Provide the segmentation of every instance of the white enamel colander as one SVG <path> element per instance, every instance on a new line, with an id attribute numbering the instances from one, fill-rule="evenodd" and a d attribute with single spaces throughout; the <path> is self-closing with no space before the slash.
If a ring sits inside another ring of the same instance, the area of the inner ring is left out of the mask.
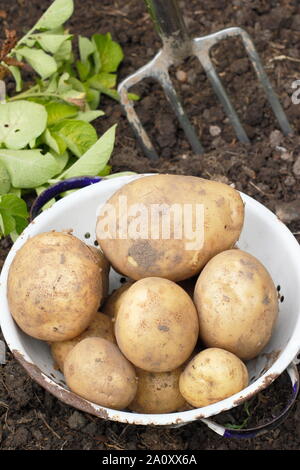
<path id="1" fill-rule="evenodd" d="M 35 202 L 34 211 L 56 194 L 71 188 L 86 186 L 55 203 L 51 208 L 44 211 L 33 220 L 14 244 L 7 257 L 1 273 L 0 284 L 0 322 L 2 331 L 9 348 L 33 379 L 62 401 L 74 407 L 102 418 L 132 424 L 178 426 L 197 420 L 201 420 L 216 432 L 227 437 L 250 437 L 274 427 L 283 420 L 296 398 L 298 390 L 297 358 L 300 348 L 300 246 L 286 226 L 269 210 L 261 204 L 245 194 L 241 194 L 245 205 L 245 223 L 237 246 L 257 257 L 268 269 L 278 290 L 281 299 L 279 316 L 271 340 L 260 355 L 246 364 L 249 372 L 250 382 L 247 388 L 224 400 L 202 408 L 167 414 L 140 414 L 127 411 L 119 411 L 99 406 L 76 395 L 67 388 L 63 375 L 54 366 L 48 344 L 28 336 L 19 329 L 10 313 L 7 300 L 7 278 L 10 265 L 16 253 L 28 238 L 40 233 L 52 230 L 60 231 L 71 229 L 73 234 L 85 242 L 92 244 L 95 240 L 95 226 L 97 209 L 117 190 L 126 183 L 145 175 L 128 175 L 108 179 L 92 178 L 87 177 L 63 182 L 52 188 Z M 279 416 L 272 416 L 269 423 L 259 427 L 247 430 L 238 430 L 228 429 L 216 423 L 209 418 L 234 407 L 249 399 L 272 383 L 272 382 L 287 369 L 292 385 L 291 397 L 287 397 L 287 406 Z M 110 291 L 121 285 L 120 276 L 112 270 L 110 277 Z"/>

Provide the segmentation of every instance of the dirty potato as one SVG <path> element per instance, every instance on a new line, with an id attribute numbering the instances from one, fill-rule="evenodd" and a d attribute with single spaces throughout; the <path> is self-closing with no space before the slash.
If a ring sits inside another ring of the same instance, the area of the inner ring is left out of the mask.
<path id="1" fill-rule="evenodd" d="M 102 297 L 102 283 L 101 272 L 92 252 L 82 241 L 68 233 L 51 231 L 43 233 L 28 239 L 16 254 L 10 267 L 8 278 L 8 300 L 10 311 L 14 319 L 21 329 L 29 335 L 45 341 L 62 341 L 76 337 L 87 328 L 99 307 Z"/>
<path id="2" fill-rule="evenodd" d="M 194 301 L 198 311 L 200 328 L 200 336 L 207 347 L 216 347 L 225 349 L 235 354 L 242 360 L 248 360 L 257 356 L 267 344 L 271 337 L 278 313 L 278 298 L 276 288 L 270 275 L 260 261 L 250 254 L 238 249 L 232 249 L 219 254 L 209 261 L 199 276 L 195 290 Z"/>
<path id="3" fill-rule="evenodd" d="M 94 317 L 91 323 L 85 331 L 78 336 L 70 340 L 64 341 L 60 341 L 51 343 L 51 353 L 54 360 L 56 366 L 63 372 L 63 367 L 65 359 L 67 355 L 75 345 L 79 343 L 83 339 L 89 337 L 100 337 L 112 342 L 116 344 L 116 342 L 113 330 L 113 324 L 110 318 L 100 312 L 97 312 Z"/>
<path id="4" fill-rule="evenodd" d="M 97 338 L 86 338 L 73 347 L 67 356 L 64 365 L 64 373 L 67 384 L 72 391 L 78 395 L 92 402 L 102 406 L 118 410 L 126 408 L 129 404 L 133 400 L 137 390 L 137 380 L 134 368 L 121 353 L 116 345 L 102 338 Z"/>
<path id="5" fill-rule="evenodd" d="M 138 386 L 136 396 L 129 406 L 129 409 L 138 413 L 158 413 L 170 413 L 183 408 L 186 403 L 179 390 L 179 377 L 183 370 L 182 366 L 172 371 L 157 373 L 144 371 L 140 369 L 136 369 L 138 380 Z"/>
<path id="6" fill-rule="evenodd" d="M 248 372 L 246 367 L 240 359 L 230 352 L 217 348 L 209 348 L 202 351 L 193 358 L 188 364 L 182 373 L 179 380 L 179 388 L 182 395 L 189 404 L 198 408 L 210 405 L 231 396 L 247 387 L 248 383 Z"/>
<path id="7" fill-rule="evenodd" d="M 98 217 L 96 229 L 97 239 L 105 255 L 117 271 L 135 280 L 147 277 L 161 277 L 176 281 L 187 279 L 199 273 L 208 260 L 218 253 L 233 247 L 239 236 L 243 225 L 244 215 L 244 205 L 238 192 L 226 184 L 191 176 L 171 175 L 153 175 L 137 179 L 119 189 L 107 202 L 111 210 L 107 211 L 108 206 L 104 206 Z M 123 207 L 125 200 L 128 211 L 127 216 Z M 125 223 L 125 229 L 126 236 L 122 235 Z"/>
<path id="8" fill-rule="evenodd" d="M 127 359 L 137 367 L 150 372 L 164 372 L 173 370 L 185 362 L 193 351 L 196 344 L 199 332 L 197 313 L 194 305 L 188 294 L 174 282 L 161 278 L 150 277 L 135 282 L 128 290 L 119 310 L 115 325 L 115 334 L 119 347 Z"/>

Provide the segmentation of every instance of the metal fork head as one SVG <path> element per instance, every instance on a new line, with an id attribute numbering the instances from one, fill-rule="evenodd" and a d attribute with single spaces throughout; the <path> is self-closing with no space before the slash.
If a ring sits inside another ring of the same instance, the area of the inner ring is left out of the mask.
<path id="1" fill-rule="evenodd" d="M 227 28 L 209 35 L 192 39 L 189 37 L 179 10 L 176 0 L 144 0 L 147 5 L 157 30 L 163 42 L 163 47 L 150 62 L 122 81 L 118 88 L 120 99 L 130 124 L 146 156 L 152 159 L 159 158 L 143 126 L 134 109 L 133 103 L 128 97 L 128 90 L 145 78 L 152 78 L 158 81 L 162 87 L 169 102 L 195 154 L 203 154 L 203 149 L 195 130 L 188 118 L 172 83 L 169 73 L 170 66 L 176 65 L 188 57 L 193 56 L 197 57 L 203 68 L 229 119 L 235 130 L 238 139 L 242 142 L 249 143 L 248 137 L 215 69 L 210 57 L 210 49 L 220 41 L 232 37 L 240 37 L 260 83 L 263 87 L 274 113 L 284 134 L 292 134 L 293 132 L 281 105 L 265 72 L 252 40 L 246 31 L 238 27 Z"/>

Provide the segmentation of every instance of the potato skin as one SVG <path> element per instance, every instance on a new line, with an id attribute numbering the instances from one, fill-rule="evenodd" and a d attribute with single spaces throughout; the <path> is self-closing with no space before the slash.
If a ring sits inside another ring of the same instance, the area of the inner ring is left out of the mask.
<path id="1" fill-rule="evenodd" d="M 130 287 L 133 283 L 133 281 L 128 281 L 125 283 L 117 289 L 113 291 L 104 304 L 102 309 L 105 314 L 107 315 L 115 322 L 121 305 L 123 301 L 125 294 Z"/>
<path id="2" fill-rule="evenodd" d="M 109 289 L 109 278 L 110 264 L 101 250 L 93 246 L 87 245 L 96 257 L 96 261 L 101 269 L 102 289 L 102 302 L 107 298 Z"/>
<path id="3" fill-rule="evenodd" d="M 116 340 L 114 335 L 113 326 L 111 319 L 101 312 L 97 312 L 94 317 L 91 323 L 85 331 L 78 336 L 72 339 L 65 341 L 60 341 L 51 343 L 51 353 L 54 360 L 56 366 L 63 372 L 63 366 L 67 355 L 75 345 L 79 343 L 83 339 L 89 337 L 100 337 L 112 342 L 116 344 Z"/>
<path id="4" fill-rule="evenodd" d="M 183 370 L 183 366 L 182 366 L 172 371 L 157 373 L 144 371 L 140 369 L 136 369 L 136 373 L 138 378 L 138 385 L 137 392 L 133 401 L 129 406 L 130 410 L 140 413 L 153 413 L 157 414 L 164 413 L 170 413 L 178 410 L 184 407 L 186 403 L 179 390 L 179 377 Z"/>
<path id="5" fill-rule="evenodd" d="M 102 288 L 101 273 L 93 255 L 89 248 L 77 238 L 67 233 L 53 231 L 40 234 L 29 239 L 16 254 L 10 267 L 8 278 L 8 288 L 7 292 L 10 311 L 15 321 L 24 332 L 36 338 L 47 341 L 62 341 L 76 337 L 87 328 L 99 307 L 102 297 Z"/>
<path id="6" fill-rule="evenodd" d="M 257 356 L 269 341 L 278 315 L 278 298 L 276 289 L 271 277 L 265 267 L 253 256 L 239 249 L 232 249 L 219 254 L 208 262 L 199 277 L 195 288 L 194 301 L 199 314 L 200 336 L 207 347 L 216 347 L 225 349 L 235 354 L 242 360 L 248 360 Z"/>
<path id="7" fill-rule="evenodd" d="M 243 225 L 244 215 L 244 205 L 238 192 L 229 186 L 221 183 L 191 176 L 171 175 L 152 175 L 135 180 L 119 189 L 107 202 L 113 205 L 118 216 L 119 208 L 119 196 L 127 197 L 127 207 L 138 203 L 144 204 L 148 210 L 154 204 L 193 204 L 194 219 L 195 223 L 195 204 L 204 204 L 204 243 L 201 249 L 185 249 L 190 241 L 184 234 L 183 239 L 175 239 L 173 224 L 171 226 L 171 239 L 163 239 L 160 231 L 159 239 L 152 239 L 150 230 L 158 225 L 154 223 L 149 223 L 147 238 L 142 239 L 126 237 L 128 239 L 105 238 L 100 229 L 102 222 L 107 217 L 104 212 L 99 215 L 96 228 L 97 239 L 104 253 L 116 270 L 133 279 L 137 280 L 147 277 L 163 277 L 176 282 L 193 276 L 199 272 L 209 259 L 220 252 L 233 247 L 239 236 Z M 120 208 L 121 216 L 123 213 L 122 208 Z"/>
<path id="8" fill-rule="evenodd" d="M 134 368 L 121 353 L 116 345 L 102 338 L 85 338 L 72 349 L 67 356 L 64 365 L 64 371 L 66 382 L 70 389 L 78 395 L 92 402 L 105 407 L 120 410 L 127 407 L 134 397 L 137 390 L 137 380 Z"/>
<path id="9" fill-rule="evenodd" d="M 231 396 L 247 387 L 248 383 L 248 372 L 246 367 L 240 359 L 230 352 L 217 348 L 209 348 L 202 351 L 193 358 L 188 364 L 182 373 L 179 380 L 179 388 L 182 395 L 189 404 L 198 408 L 210 405 Z"/>
<path id="10" fill-rule="evenodd" d="M 128 289 L 115 323 L 115 333 L 118 345 L 125 357 L 137 367 L 150 372 L 164 372 L 173 370 L 178 367 L 189 358 L 196 344 L 199 331 L 197 314 L 194 304 L 186 292 L 174 282 L 161 278 L 149 277 L 136 282 Z"/>

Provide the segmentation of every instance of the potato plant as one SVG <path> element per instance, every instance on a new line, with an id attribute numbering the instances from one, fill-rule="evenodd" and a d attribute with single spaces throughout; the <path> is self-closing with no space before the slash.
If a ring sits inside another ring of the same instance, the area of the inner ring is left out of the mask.
<path id="1" fill-rule="evenodd" d="M 71 17 L 74 8 L 73 0 L 55 0 L 48 9 L 26 35 L 17 41 L 15 32 L 6 30 L 6 39 L 3 43 L 0 52 L 0 80 L 11 74 L 14 78 L 16 85 L 16 93 L 12 96 L 6 96 L 4 80 L 0 81 L 0 235 L 9 235 L 15 239 L 25 226 L 28 214 L 25 203 L 19 202 L 26 191 L 34 191 L 38 194 L 55 182 L 68 178 L 86 175 L 93 176 L 107 176 L 110 172 L 109 159 L 113 149 L 115 136 L 115 124 L 99 138 L 91 121 L 103 115 L 103 111 L 98 109 L 101 93 L 118 100 L 118 95 L 115 89 L 117 79 L 116 72 L 124 56 L 119 44 L 113 41 L 110 34 L 94 34 L 90 39 L 78 36 L 79 57 L 77 61 L 73 49 L 74 36 L 64 27 L 64 23 Z M 28 86 L 28 71 L 33 75 L 35 83 Z M 8 210 L 8 200 L 14 208 Z M 27 77 L 24 83 L 22 76 Z"/>

